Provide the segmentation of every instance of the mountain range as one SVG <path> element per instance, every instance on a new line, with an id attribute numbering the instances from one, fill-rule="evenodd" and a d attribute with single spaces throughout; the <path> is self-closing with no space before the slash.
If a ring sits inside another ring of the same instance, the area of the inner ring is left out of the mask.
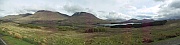
<path id="1" fill-rule="evenodd" d="M 74 25 L 72 24 L 79 25 L 84 25 L 82 24 L 89 25 L 103 23 L 144 23 L 153 22 L 156 20 L 150 19 L 145 19 L 141 20 L 135 19 L 125 20 L 121 19 L 123 20 L 119 19 L 115 20 L 108 19 L 110 20 L 103 20 L 98 18 L 92 14 L 91 13 L 83 12 L 77 12 L 72 15 L 73 16 L 67 16 L 69 15 L 58 12 L 51 11 L 45 10 L 40 10 L 38 11 L 33 14 L 28 13 L 24 14 L 14 15 L 10 15 L 0 18 L 2 20 L 7 20 L 12 21 L 18 23 L 23 23 L 30 24 L 28 23 L 33 24 L 40 24 L 44 25 L 44 24 L 48 25 L 52 25 L 53 26 L 58 24 L 65 25 Z M 112 22 L 113 21 L 115 22 Z"/>
<path id="2" fill-rule="evenodd" d="M 92 14 L 91 13 L 83 12 L 77 12 L 72 15 L 73 16 L 68 16 L 68 15 L 57 12 L 50 11 L 46 10 L 40 10 L 38 11 L 33 14 L 28 13 L 26 14 L 13 15 L 9 15 L 2 18 L 0 19 L 3 20 L 8 20 L 19 23 L 26 23 L 41 24 L 46 24 L 53 25 L 57 25 L 57 23 L 64 24 L 94 24 L 107 22 L 109 22 L 98 18 Z"/>
<path id="3" fill-rule="evenodd" d="M 98 18 L 92 14 L 91 13 L 83 12 L 77 12 L 75 13 L 68 19 L 63 21 L 62 24 L 66 23 L 67 24 L 93 24 L 102 23 L 109 22 Z"/>

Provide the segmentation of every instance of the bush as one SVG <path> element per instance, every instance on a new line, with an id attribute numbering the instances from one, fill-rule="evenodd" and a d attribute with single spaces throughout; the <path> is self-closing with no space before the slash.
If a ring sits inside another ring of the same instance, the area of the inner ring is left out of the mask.
<path id="1" fill-rule="evenodd" d="M 0 29 L 0 34 L 4 36 L 7 35 L 9 34 L 4 32 L 6 31 L 1 28 Z"/>
<path id="2" fill-rule="evenodd" d="M 34 42 L 34 41 L 28 38 L 24 38 L 21 40 L 28 42 L 32 44 L 38 45 L 39 43 L 38 42 Z"/>
<path id="3" fill-rule="evenodd" d="M 8 34 L 13 35 L 13 31 L 8 31 L 7 30 Z"/>
<path id="4" fill-rule="evenodd" d="M 33 28 L 40 29 L 41 27 L 36 25 L 30 24 L 20 24 L 17 26 L 28 28 Z"/>
<path id="5" fill-rule="evenodd" d="M 91 28 L 87 30 L 85 30 L 85 33 L 89 33 L 98 32 L 105 32 L 106 30 L 106 28 L 104 27 L 94 27 L 96 28 Z"/>
<path id="6" fill-rule="evenodd" d="M 73 30 L 77 30 L 77 28 L 76 27 L 66 26 L 59 26 L 57 27 L 59 31 L 66 31 Z"/>
<path id="7" fill-rule="evenodd" d="M 176 30 L 171 30 L 159 32 L 154 34 L 153 37 L 154 37 L 154 41 L 158 41 L 167 39 L 176 37 L 180 35 L 180 30 L 178 29 L 174 29 Z"/>
<path id="8" fill-rule="evenodd" d="M 22 39 L 23 38 L 21 34 L 17 33 L 14 33 L 15 38 Z"/>

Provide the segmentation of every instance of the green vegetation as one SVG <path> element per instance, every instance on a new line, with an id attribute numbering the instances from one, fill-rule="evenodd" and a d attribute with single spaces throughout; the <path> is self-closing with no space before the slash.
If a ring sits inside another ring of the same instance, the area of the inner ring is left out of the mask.
<path id="1" fill-rule="evenodd" d="M 6 35 L 15 39 L 22 40 L 22 41 L 37 45 L 47 45 L 45 44 L 50 45 L 62 45 L 60 44 L 67 45 L 84 45 L 85 40 L 81 36 L 85 35 L 83 34 L 81 34 L 75 31 L 67 31 L 54 33 L 54 32 L 42 30 L 40 29 L 36 29 L 32 28 L 34 29 L 29 28 L 17 27 L 15 23 L 5 23 L 7 24 L 2 24 L 0 27 L 2 30 L 0 30 L 0 34 L 1 33 L 4 35 Z M 11 41 L 15 41 L 13 40 L 6 40 L 7 42 Z"/>
<path id="2" fill-rule="evenodd" d="M 5 42 L 9 45 L 34 45 L 30 43 L 22 40 L 10 35 L 8 31 L 4 31 L 9 29 L 3 28 L 5 29 L 1 28 L 0 29 L 0 34 L 3 36 L 1 38 L 5 41 L 7 41 Z M 2 31 L 2 29 L 3 29 L 3 30 Z"/>
<path id="3" fill-rule="evenodd" d="M 96 27 L 92 29 L 94 30 L 92 31 L 97 32 L 103 32 L 107 31 L 105 27 Z"/>
<path id="4" fill-rule="evenodd" d="M 57 27 L 59 31 L 68 31 L 73 30 L 77 30 L 77 28 L 72 26 L 59 26 Z"/>
<path id="5" fill-rule="evenodd" d="M 175 38 L 180 36 L 180 24 L 176 23 L 169 24 L 161 26 L 144 27 L 142 28 L 116 28 L 98 27 L 86 25 L 76 26 L 59 26 L 54 28 L 58 28 L 58 30 L 57 31 L 52 29 L 48 30 L 48 29 L 35 28 L 41 26 L 25 24 L 7 23 L 2 23 L 4 24 L 0 24 L 0 32 L 3 36 L 4 34 L 3 39 L 9 44 L 13 44 L 22 45 L 24 44 L 28 45 L 28 44 L 40 45 L 142 45 L 152 43 L 154 43 L 168 39 Z M 165 28 L 160 28 L 160 27 L 164 27 Z M 14 41 L 16 42 L 11 42 Z M 22 42 L 24 43 L 19 43 Z M 178 37 L 177 39 L 179 39 Z M 90 27 L 92 28 L 89 28 Z M 81 31 L 83 32 L 80 32 Z M 26 43 L 29 43 L 27 44 Z"/>
<path id="6" fill-rule="evenodd" d="M 19 24 L 18 26 L 26 28 L 33 28 L 40 29 L 42 27 L 32 24 Z"/>
<path id="7" fill-rule="evenodd" d="M 95 28 L 91 28 L 87 30 L 85 30 L 85 33 L 89 33 L 96 32 L 106 32 L 107 31 L 105 27 L 93 27 Z"/>
<path id="8" fill-rule="evenodd" d="M 151 43 L 151 45 L 157 44 L 156 45 L 160 44 L 163 45 L 162 42 L 167 45 L 167 43 L 171 43 L 172 44 L 173 43 L 178 43 L 180 39 L 180 36 L 177 37 L 168 39 L 155 42 Z M 171 44 L 169 44 L 169 45 L 170 45 Z M 179 44 L 177 44 L 177 45 L 178 45 Z"/>
<path id="9" fill-rule="evenodd" d="M 180 29 L 176 29 L 172 30 L 162 31 L 157 33 L 153 33 L 153 35 L 154 41 L 158 41 L 167 39 L 172 38 L 179 36 L 180 36 Z"/>
<path id="10" fill-rule="evenodd" d="M 8 36 L 3 36 L 2 39 L 6 41 L 8 45 L 34 45 L 32 44 L 27 42 L 20 39 L 18 39 Z"/>
<path id="11" fill-rule="evenodd" d="M 141 38 L 134 38 L 134 36 L 129 32 L 125 33 L 124 33 L 120 35 L 114 35 L 106 37 L 101 37 L 93 39 L 93 41 L 92 45 L 142 45 L 143 44 Z"/>

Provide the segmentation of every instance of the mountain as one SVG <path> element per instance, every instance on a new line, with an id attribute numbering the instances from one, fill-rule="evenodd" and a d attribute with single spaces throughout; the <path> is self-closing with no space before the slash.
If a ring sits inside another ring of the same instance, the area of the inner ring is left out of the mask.
<path id="1" fill-rule="evenodd" d="M 67 14 L 64 14 L 57 12 L 50 11 L 44 10 L 40 10 L 36 12 L 32 15 L 26 17 L 20 18 L 15 20 L 15 22 L 23 23 L 36 22 L 50 21 L 56 21 L 61 20 L 68 19 L 69 16 L 65 15 Z"/>
<path id="2" fill-rule="evenodd" d="M 123 22 L 120 23 L 145 23 L 154 22 L 156 20 L 150 19 L 145 19 L 141 20 L 135 19 L 131 19 Z"/>
<path id="3" fill-rule="evenodd" d="M 6 18 L 18 23 L 24 23 L 28 24 L 26 23 L 31 24 L 40 24 L 44 25 L 44 24 L 48 25 L 52 25 L 52 26 L 56 25 L 60 23 L 61 24 L 71 24 L 69 25 L 74 24 L 78 24 L 76 25 L 81 24 L 93 24 L 102 23 L 106 23 L 109 21 L 102 20 L 93 15 L 93 14 L 85 12 L 77 12 L 72 15 L 73 16 L 68 16 L 68 15 L 57 12 L 50 11 L 44 10 L 40 10 L 38 11 L 33 14 L 30 14 L 16 15 L 3 17 L 6 19 Z"/>
<path id="4" fill-rule="evenodd" d="M 102 20 L 100 19 L 93 15 L 93 14 L 85 12 L 77 12 L 73 14 L 69 19 L 65 20 L 64 19 L 64 23 L 62 20 L 61 24 L 91 24 L 104 23 L 108 21 Z"/>
<path id="5" fill-rule="evenodd" d="M 25 14 L 14 15 L 10 15 L 3 17 L 0 18 L 2 20 L 7 20 L 11 21 L 15 20 L 19 18 L 21 18 L 32 15 L 33 14 L 27 13 Z"/>
<path id="6" fill-rule="evenodd" d="M 153 22 L 156 20 L 150 19 L 145 19 L 141 20 L 142 23 L 146 23 Z"/>
<path id="7" fill-rule="evenodd" d="M 107 21 L 114 22 L 122 22 L 127 20 L 125 19 L 106 19 Z"/>

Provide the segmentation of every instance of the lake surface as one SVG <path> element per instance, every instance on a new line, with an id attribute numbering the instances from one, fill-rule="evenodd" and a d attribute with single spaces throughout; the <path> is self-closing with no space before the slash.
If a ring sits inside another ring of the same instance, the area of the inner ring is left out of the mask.
<path id="1" fill-rule="evenodd" d="M 100 26 L 111 26 L 122 25 L 134 24 L 143 24 L 141 23 L 124 23 L 120 24 L 97 24 Z"/>

